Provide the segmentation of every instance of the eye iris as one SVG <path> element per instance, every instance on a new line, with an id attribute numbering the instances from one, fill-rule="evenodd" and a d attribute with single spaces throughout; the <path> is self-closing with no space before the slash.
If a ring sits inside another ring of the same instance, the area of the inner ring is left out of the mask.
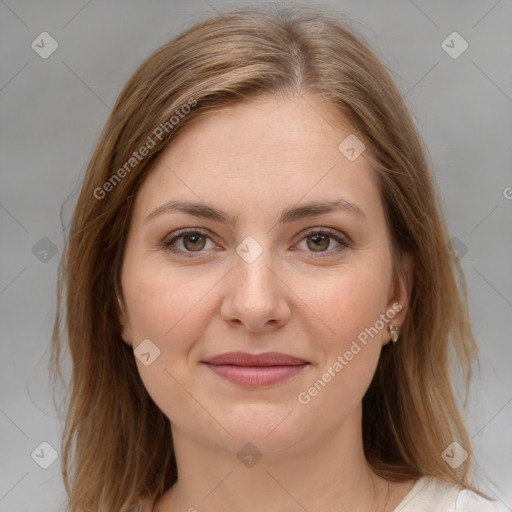
<path id="1" fill-rule="evenodd" d="M 204 236 L 200 234 L 193 234 L 191 235 L 184 235 L 183 237 L 184 245 L 187 249 L 188 250 L 197 251 L 203 249 L 205 245 L 205 241 L 206 241 Z M 187 241 L 192 240 L 190 239 L 195 239 L 196 241 L 191 243 L 193 244 L 197 243 L 197 239 L 202 239 L 202 244 L 196 245 L 192 245 L 192 247 L 188 247 Z"/>
<path id="2" fill-rule="evenodd" d="M 308 237 L 308 246 L 310 249 L 314 248 L 324 250 L 328 248 L 329 244 L 329 235 L 321 234 L 316 234 Z M 314 244 L 316 245 L 311 246 L 309 242 L 311 240 L 315 240 Z M 321 246 L 317 244 L 317 241 L 320 241 Z"/>

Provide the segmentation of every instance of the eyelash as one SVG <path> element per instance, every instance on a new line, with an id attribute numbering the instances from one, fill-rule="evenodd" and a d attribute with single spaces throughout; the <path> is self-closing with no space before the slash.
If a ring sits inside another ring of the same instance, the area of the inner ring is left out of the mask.
<path id="1" fill-rule="evenodd" d="M 337 253 L 353 246 L 335 230 L 328 228 L 317 228 L 313 230 L 307 231 L 299 242 L 311 236 L 319 234 L 328 236 L 340 244 L 340 247 L 330 250 L 317 253 L 310 251 L 316 258 L 321 258 L 330 256 L 333 253 Z M 199 235 L 211 239 L 207 232 L 199 228 L 194 229 L 182 230 L 175 233 L 171 239 L 167 238 L 162 243 L 164 249 L 176 254 L 187 257 L 194 257 L 194 252 L 199 254 L 205 251 L 187 251 L 177 250 L 172 247 L 175 242 L 187 235 Z"/>

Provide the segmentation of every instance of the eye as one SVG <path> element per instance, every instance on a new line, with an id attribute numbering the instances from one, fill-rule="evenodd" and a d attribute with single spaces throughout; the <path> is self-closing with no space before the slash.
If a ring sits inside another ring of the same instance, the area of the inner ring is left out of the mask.
<path id="1" fill-rule="evenodd" d="M 341 234 L 334 230 L 327 228 L 317 228 L 317 229 L 307 232 L 301 242 L 306 242 L 307 249 L 314 253 L 318 254 L 323 258 L 323 253 L 327 253 L 327 255 L 343 250 L 351 246 L 350 244 Z M 327 250 L 331 244 L 333 239 L 339 246 L 331 250 Z"/>
<path id="2" fill-rule="evenodd" d="M 342 234 L 335 230 L 327 228 L 317 228 L 307 232 L 300 241 L 306 243 L 307 251 L 315 253 L 320 257 L 324 257 L 325 252 L 327 256 L 341 251 L 352 246 L 350 243 Z M 187 257 L 194 257 L 192 253 L 201 253 L 206 248 L 208 239 L 215 246 L 211 239 L 205 231 L 196 228 L 192 230 L 182 230 L 174 233 L 172 237 L 167 239 L 162 242 L 162 246 L 173 253 Z M 328 251 L 333 239 L 338 246 Z"/>
<path id="3" fill-rule="evenodd" d="M 163 245 L 164 247 L 174 253 L 187 256 L 185 257 L 194 257 L 189 253 L 198 252 L 202 252 L 206 245 L 206 240 L 209 238 L 206 233 L 198 229 L 193 229 L 195 230 L 182 231 L 175 234 L 175 236 L 168 240 L 164 240 Z M 181 242 L 183 248 L 176 249 L 177 242 Z"/>

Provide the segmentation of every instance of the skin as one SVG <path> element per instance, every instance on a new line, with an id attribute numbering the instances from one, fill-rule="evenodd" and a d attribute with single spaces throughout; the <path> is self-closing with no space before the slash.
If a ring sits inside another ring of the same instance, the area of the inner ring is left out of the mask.
<path id="1" fill-rule="evenodd" d="M 367 150 L 352 163 L 338 149 L 339 143 L 356 131 L 325 102 L 311 96 L 264 96 L 206 116 L 188 126 L 164 152 L 136 195 L 122 270 L 123 309 L 120 314 L 123 340 L 134 348 L 148 338 L 161 352 L 148 367 L 136 358 L 139 373 L 150 396 L 170 420 L 179 474 L 178 482 L 161 497 L 154 511 L 169 512 L 194 508 L 211 512 L 231 510 L 282 512 L 303 510 L 344 511 L 392 511 L 412 487 L 412 481 L 399 484 L 386 481 L 374 474 L 364 456 L 361 431 L 362 399 L 374 374 L 382 347 L 391 341 L 388 328 L 381 329 L 305 406 L 297 400 L 300 393 L 308 390 L 351 345 L 361 331 L 373 325 L 396 302 L 404 307 L 391 321 L 396 327 L 404 324 L 411 285 L 412 262 L 404 255 L 404 274 L 393 274 L 389 233 L 375 176 Z M 311 364 L 289 380 L 262 388 L 245 388 L 222 379 L 200 362 L 212 356 L 231 351 L 286 353 L 306 360 Z M 341 198 L 354 203 L 365 217 L 345 211 L 334 211 L 280 225 L 276 222 L 283 209 L 309 202 Z M 238 217 L 235 225 L 175 212 L 164 212 L 145 222 L 148 214 L 171 199 L 203 202 Z M 235 250 L 247 236 L 254 237 L 264 252 L 248 264 Z M 175 240 L 176 255 L 162 245 L 183 228 L 203 228 L 207 238 Z M 255 446 L 262 457 L 253 467 L 246 467 L 235 454 L 248 442 Z M 331 228 L 351 243 L 345 247 L 331 237 L 315 243 L 314 228 Z"/>

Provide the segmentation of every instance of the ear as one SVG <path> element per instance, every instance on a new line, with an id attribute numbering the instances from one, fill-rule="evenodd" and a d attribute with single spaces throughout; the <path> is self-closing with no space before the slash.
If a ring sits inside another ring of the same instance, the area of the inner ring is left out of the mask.
<path id="1" fill-rule="evenodd" d="M 129 320 L 128 314 L 126 313 L 126 309 L 121 300 L 116 294 L 117 298 L 117 302 L 116 307 L 117 318 L 120 324 L 121 334 L 122 340 L 130 346 L 133 346 L 133 335 Z"/>
<path id="2" fill-rule="evenodd" d="M 401 254 L 401 259 L 397 269 L 395 270 L 393 280 L 390 287 L 387 307 L 387 311 L 395 313 L 389 323 L 396 327 L 401 331 L 406 319 L 409 307 L 409 302 L 412 291 L 414 278 L 414 260 L 411 253 L 405 252 Z M 389 326 L 383 337 L 383 346 L 391 341 Z"/>

